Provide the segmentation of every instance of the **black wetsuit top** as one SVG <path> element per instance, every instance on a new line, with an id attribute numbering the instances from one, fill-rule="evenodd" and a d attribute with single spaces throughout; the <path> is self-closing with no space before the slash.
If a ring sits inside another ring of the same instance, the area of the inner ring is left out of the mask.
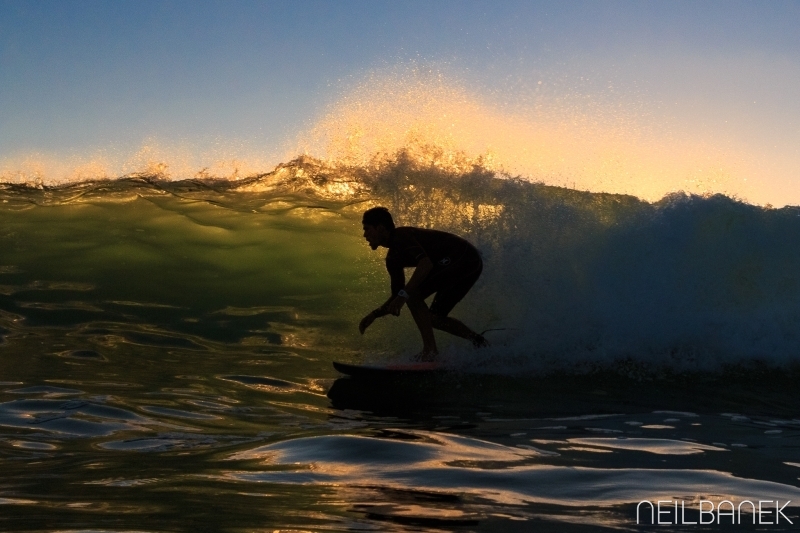
<path id="1" fill-rule="evenodd" d="M 407 267 L 416 267 L 423 258 L 428 257 L 433 264 L 433 269 L 419 288 L 424 298 L 465 277 L 472 278 L 463 293 L 471 287 L 480 272 L 482 265 L 481 257 L 477 249 L 465 239 L 446 232 L 412 227 L 399 227 L 394 230 L 386 257 L 386 267 L 391 279 L 392 296 L 397 296 L 398 292 L 405 287 L 405 274 L 403 269 Z M 453 306 L 464 295 L 460 294 L 452 304 Z"/>

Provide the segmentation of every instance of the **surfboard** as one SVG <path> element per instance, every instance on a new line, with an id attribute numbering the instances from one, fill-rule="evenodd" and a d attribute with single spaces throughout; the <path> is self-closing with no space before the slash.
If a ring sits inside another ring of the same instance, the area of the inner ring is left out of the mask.
<path id="1" fill-rule="evenodd" d="M 336 370 L 344 374 L 354 377 L 400 377 L 423 376 L 444 372 L 445 368 L 441 363 L 435 362 L 397 363 L 382 365 L 361 365 L 345 363 L 334 361 L 333 365 Z"/>

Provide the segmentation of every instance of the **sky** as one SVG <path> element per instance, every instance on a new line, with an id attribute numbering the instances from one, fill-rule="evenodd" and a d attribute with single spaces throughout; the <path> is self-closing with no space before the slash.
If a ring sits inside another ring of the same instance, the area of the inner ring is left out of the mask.
<path id="1" fill-rule="evenodd" d="M 670 191 L 723 192 L 760 204 L 800 203 L 800 1 L 743 2 L 729 1 L 680 2 L 391 1 L 371 0 L 309 1 L 0 0 L 0 178 L 20 180 L 26 168 L 41 168 L 50 180 L 69 179 L 68 172 L 51 161 L 82 161 L 149 149 L 199 160 L 211 152 L 259 161 L 253 165 L 272 165 L 292 156 L 322 123 L 352 129 L 357 106 L 360 131 L 391 128 L 385 117 L 391 117 L 402 132 L 428 130 L 429 109 L 446 109 L 460 117 L 438 132 L 473 151 L 497 154 L 505 169 L 555 184 L 631 193 L 653 200 Z"/>

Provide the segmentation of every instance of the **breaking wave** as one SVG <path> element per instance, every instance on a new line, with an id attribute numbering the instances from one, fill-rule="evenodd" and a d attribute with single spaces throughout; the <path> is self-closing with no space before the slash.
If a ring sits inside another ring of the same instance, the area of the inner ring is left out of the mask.
<path id="1" fill-rule="evenodd" d="M 793 207 L 778 209 L 759 207 L 721 195 L 700 196 L 675 193 L 652 204 L 632 196 L 587 192 L 535 183 L 502 174 L 465 155 L 442 166 L 435 150 L 429 150 L 427 159 L 403 150 L 365 165 L 333 164 L 303 156 L 266 173 L 239 180 L 192 179 L 173 182 L 155 174 L 86 182 L 55 187 L 8 184 L 0 186 L 0 197 L 7 210 L 79 202 L 130 201 L 148 195 L 174 195 L 248 213 L 255 203 L 280 199 L 299 205 L 313 200 L 357 225 L 362 210 L 373 205 L 389 206 L 399 224 L 433 227 L 464 235 L 478 246 L 485 258 L 485 274 L 471 293 L 453 313 L 479 329 L 504 329 L 490 334 L 495 346 L 477 358 L 470 352 L 471 365 L 495 368 L 586 368 L 629 361 L 639 364 L 690 370 L 708 370 L 745 362 L 762 361 L 774 364 L 796 363 L 800 347 L 800 210 Z M 406 331 L 396 339 L 410 351 L 418 339 Z M 355 307 L 369 309 L 374 301 L 353 302 Z M 447 357 L 460 357 L 452 344 Z"/>

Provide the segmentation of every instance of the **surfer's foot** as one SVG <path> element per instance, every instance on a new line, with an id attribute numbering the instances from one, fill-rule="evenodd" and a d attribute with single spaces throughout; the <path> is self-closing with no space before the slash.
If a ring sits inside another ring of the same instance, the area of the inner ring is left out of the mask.
<path id="1" fill-rule="evenodd" d="M 475 348 L 482 348 L 487 347 L 490 345 L 487 339 L 480 334 L 476 334 L 472 339 L 472 343 Z"/>

